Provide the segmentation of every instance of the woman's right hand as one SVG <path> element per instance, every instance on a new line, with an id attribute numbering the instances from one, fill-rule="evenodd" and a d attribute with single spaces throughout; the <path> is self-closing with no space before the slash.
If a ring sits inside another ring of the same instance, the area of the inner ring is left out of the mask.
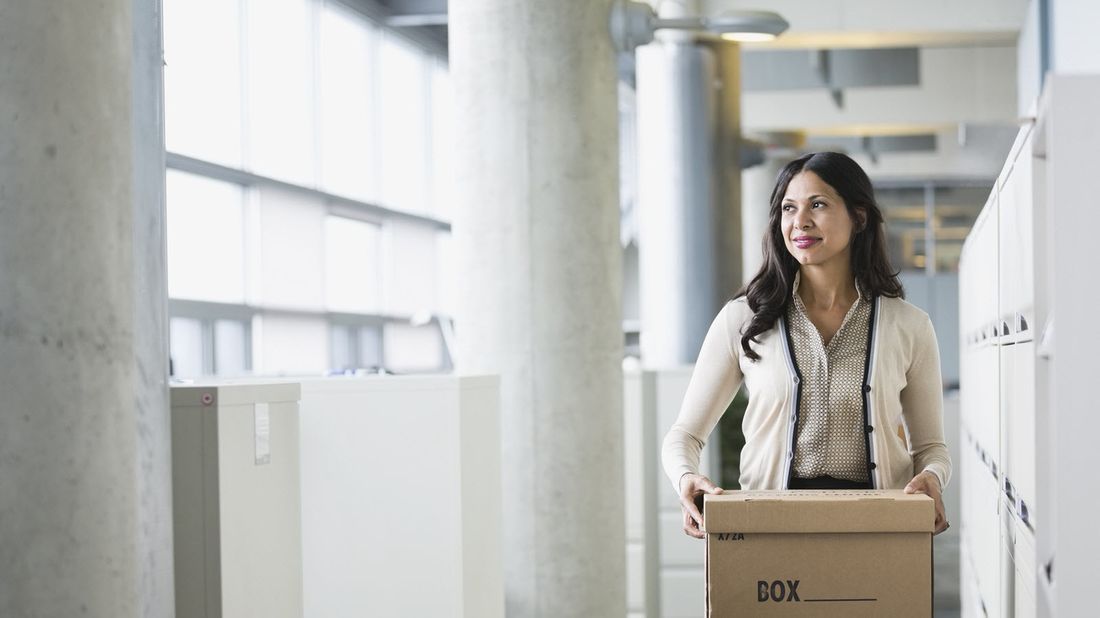
<path id="1" fill-rule="evenodd" d="M 690 536 L 701 539 L 706 536 L 703 526 L 703 516 L 695 500 L 705 494 L 721 494 L 725 491 L 716 485 L 708 478 L 699 474 L 685 473 L 680 480 L 680 501 L 683 513 L 683 531 Z"/>

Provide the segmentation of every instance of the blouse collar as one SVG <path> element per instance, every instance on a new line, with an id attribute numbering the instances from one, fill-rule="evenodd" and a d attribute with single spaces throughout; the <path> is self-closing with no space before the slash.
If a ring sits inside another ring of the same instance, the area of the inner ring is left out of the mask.
<path id="1" fill-rule="evenodd" d="M 870 294 L 865 290 L 857 279 L 855 286 L 857 290 L 858 299 L 862 301 L 870 301 Z M 796 272 L 792 288 L 792 295 L 796 297 L 798 296 L 798 292 L 801 279 L 801 272 L 800 269 Z"/>

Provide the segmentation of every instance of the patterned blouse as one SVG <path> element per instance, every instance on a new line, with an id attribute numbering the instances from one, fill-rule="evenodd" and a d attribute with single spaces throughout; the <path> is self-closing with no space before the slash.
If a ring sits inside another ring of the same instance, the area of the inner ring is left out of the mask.
<path id="1" fill-rule="evenodd" d="M 793 469 L 795 478 L 812 478 L 825 475 L 857 482 L 868 482 L 867 454 L 863 413 L 863 385 L 872 301 L 857 284 L 858 298 L 847 313 L 840 327 L 827 345 L 810 319 L 798 292 L 800 273 L 795 278 L 792 297 L 793 301 L 788 305 L 787 316 L 796 363 L 803 379 L 796 430 Z"/>

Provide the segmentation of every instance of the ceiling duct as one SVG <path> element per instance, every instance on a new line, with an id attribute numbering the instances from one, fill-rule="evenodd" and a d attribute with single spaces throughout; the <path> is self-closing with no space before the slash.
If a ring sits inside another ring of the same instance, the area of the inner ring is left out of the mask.
<path id="1" fill-rule="evenodd" d="M 820 89 L 827 89 L 838 107 L 843 107 L 843 91 L 850 88 L 920 86 L 920 69 L 919 48 L 906 48 L 745 51 L 742 56 L 742 88 L 744 92 Z"/>

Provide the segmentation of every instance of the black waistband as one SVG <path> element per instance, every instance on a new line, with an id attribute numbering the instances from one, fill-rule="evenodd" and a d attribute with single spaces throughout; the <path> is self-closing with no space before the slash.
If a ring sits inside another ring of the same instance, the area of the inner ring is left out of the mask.
<path id="1" fill-rule="evenodd" d="M 829 476 L 822 476 L 808 479 L 793 477 L 790 480 L 789 489 L 872 489 L 870 482 L 857 482 L 844 479 L 840 479 Z"/>

